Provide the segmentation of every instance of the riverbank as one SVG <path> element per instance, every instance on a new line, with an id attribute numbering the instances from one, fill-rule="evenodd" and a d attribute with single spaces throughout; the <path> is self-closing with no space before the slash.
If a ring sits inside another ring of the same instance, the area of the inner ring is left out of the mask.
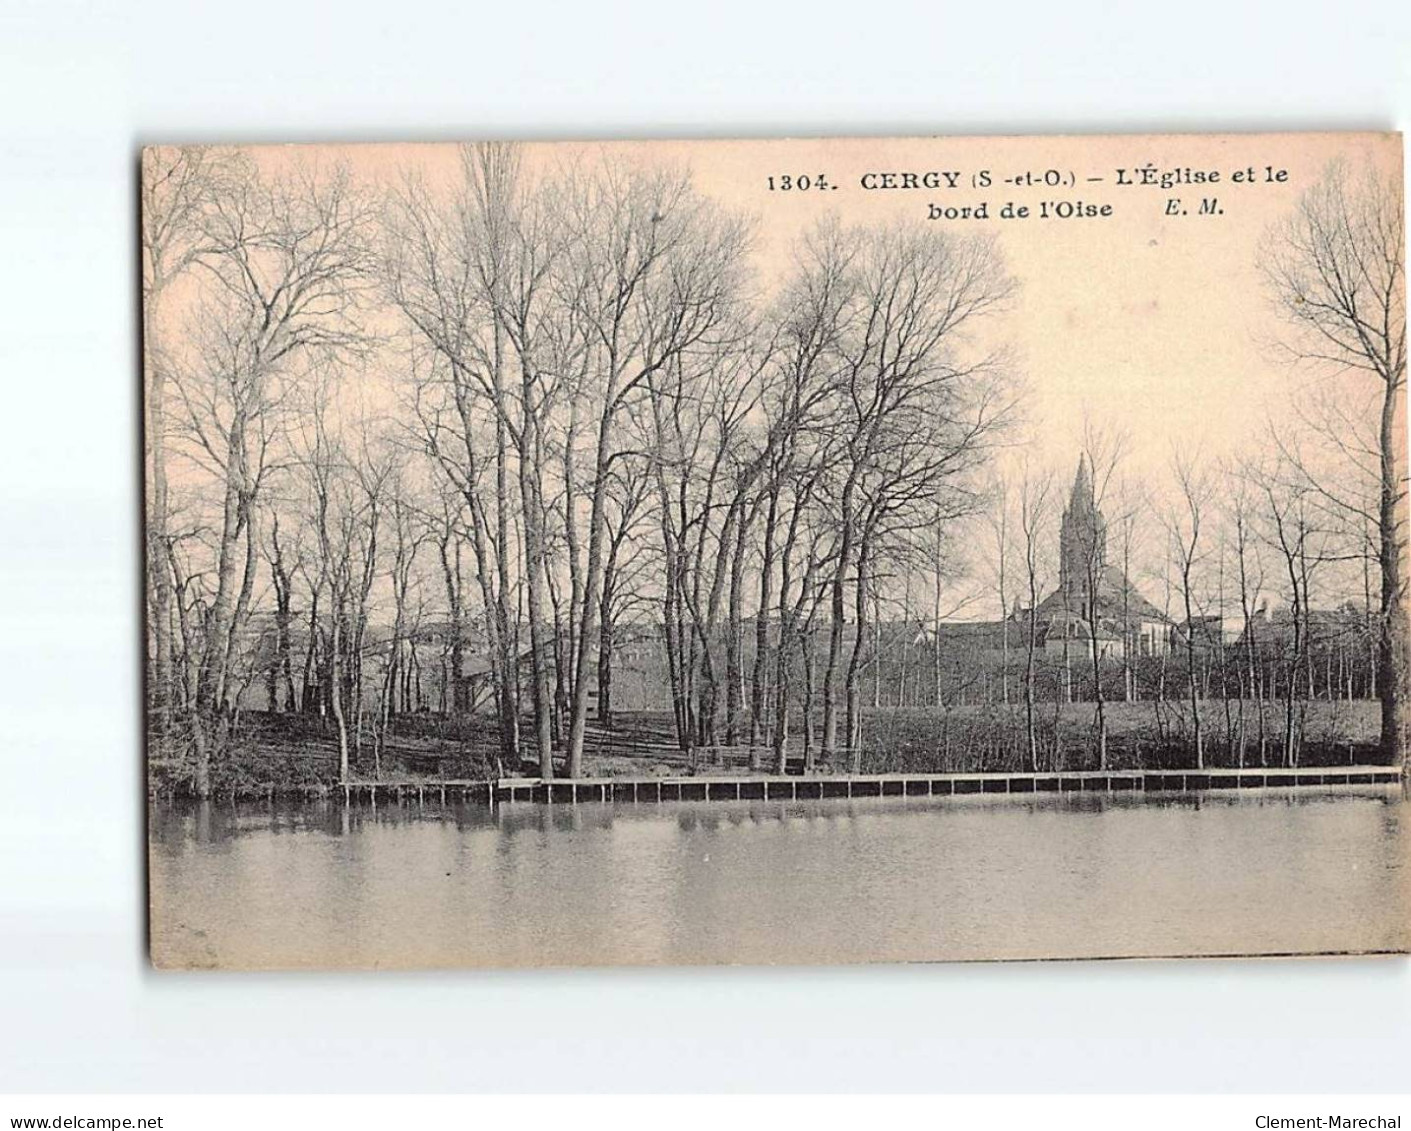
<path id="1" fill-rule="evenodd" d="M 808 777 L 723 775 L 685 779 L 534 781 L 503 779 L 495 783 L 491 795 L 498 802 L 564 804 L 600 802 L 660 803 L 673 801 L 810 800 L 892 797 L 901 798 L 954 796 L 971 794 L 1144 793 L 1198 793 L 1212 790 L 1284 789 L 1349 786 L 1400 786 L 1403 777 L 1398 767 L 1355 766 L 1336 772 L 1301 769 L 1219 769 L 1195 771 L 1154 770 L 1121 772 L 944 774 L 940 775 L 843 775 Z M 366 795 L 376 798 L 376 782 L 345 786 L 344 799 L 354 800 L 360 788 L 372 787 Z M 424 785 L 417 796 L 425 797 Z"/>
<path id="2" fill-rule="evenodd" d="M 1019 774 L 1032 771 L 1022 704 L 925 709 L 870 709 L 864 712 L 861 769 L 864 775 Z M 1036 732 L 1040 772 L 1059 773 L 1195 770 L 1196 761 L 1189 720 L 1172 705 L 1145 703 L 1107 703 L 1107 760 L 1098 766 L 1091 703 L 1042 704 Z M 491 720 L 473 716 L 462 720 L 423 715 L 395 718 L 381 745 L 368 736 L 350 752 L 354 780 L 405 783 L 487 782 L 508 777 L 540 778 L 540 766 L 530 759 L 508 767 L 499 758 L 498 735 Z M 310 796 L 341 786 L 337 743 L 323 720 L 311 716 L 245 713 L 212 760 L 212 784 L 216 796 L 259 797 L 275 793 Z M 764 779 L 774 760 L 772 749 L 740 743 L 681 750 L 668 712 L 618 714 L 611 729 L 590 724 L 585 745 L 584 780 L 690 779 L 731 774 Z M 1283 762 L 1283 704 L 1226 704 L 1214 700 L 1202 706 L 1204 768 L 1277 769 Z M 1302 703 L 1298 766 L 1307 769 L 1378 765 L 1376 702 Z M 149 764 L 148 791 L 155 796 L 180 796 L 190 791 L 191 766 L 179 734 Z M 803 774 L 811 750 L 810 774 L 836 776 L 853 770 L 846 752 L 832 765 L 797 731 L 787 747 L 789 776 Z"/>

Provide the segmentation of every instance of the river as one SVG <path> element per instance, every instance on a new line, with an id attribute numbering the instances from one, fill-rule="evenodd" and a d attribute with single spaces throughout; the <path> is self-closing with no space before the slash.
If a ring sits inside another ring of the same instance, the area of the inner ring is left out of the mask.
<path id="1" fill-rule="evenodd" d="M 158 966 L 256 968 L 849 962 L 1398 951 L 1411 943 L 1411 806 L 1396 787 L 1162 795 L 991 797 L 499 807 L 409 803 L 345 808 L 336 802 L 155 804 L 150 811 L 151 952 Z"/>

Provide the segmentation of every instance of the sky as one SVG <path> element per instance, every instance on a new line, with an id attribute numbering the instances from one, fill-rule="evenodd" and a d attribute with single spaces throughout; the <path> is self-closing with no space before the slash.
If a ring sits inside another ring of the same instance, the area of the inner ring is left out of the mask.
<path id="1" fill-rule="evenodd" d="M 911 218 L 949 231 L 994 231 L 1019 288 L 1013 304 L 988 329 L 1012 346 L 1024 389 L 1025 424 L 1017 436 L 1039 464 L 1075 465 L 1085 420 L 1130 434 L 1129 468 L 1139 477 L 1160 478 L 1176 445 L 1213 459 L 1236 451 L 1270 414 L 1278 420 L 1300 378 L 1269 345 L 1280 329 L 1257 271 L 1258 244 L 1268 227 L 1290 213 L 1300 195 L 1335 158 L 1401 175 L 1400 135 L 1328 133 L 997 138 L 833 139 L 528 143 L 525 165 L 546 170 L 608 154 L 641 162 L 686 165 L 698 191 L 755 218 L 755 261 L 764 285 L 786 267 L 792 242 L 829 212 L 860 224 Z M 392 183 L 404 168 L 421 167 L 434 179 L 453 170 L 457 156 L 452 145 L 369 145 L 327 148 L 373 182 Z M 1119 175 L 1138 183 L 1146 166 L 1161 174 L 1217 174 L 1219 181 L 1193 184 L 1119 184 Z M 1110 215 L 1040 218 L 1039 205 L 1043 202 L 1110 206 Z M 988 217 L 927 219 L 931 208 L 973 210 L 984 202 Z M 1032 210 L 1026 219 L 1000 219 L 1005 203 Z M 914 173 L 919 187 L 880 188 L 889 173 L 897 185 Z M 783 190 L 783 177 L 806 177 L 810 187 Z M 290 151 L 263 150 L 261 159 L 275 162 Z M 1053 187 L 1041 183 L 1047 173 L 1065 182 Z M 1198 214 L 1207 197 L 1219 212 Z"/>

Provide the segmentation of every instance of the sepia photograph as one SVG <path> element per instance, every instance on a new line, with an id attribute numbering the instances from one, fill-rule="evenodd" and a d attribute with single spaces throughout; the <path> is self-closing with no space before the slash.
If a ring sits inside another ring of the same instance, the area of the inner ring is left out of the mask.
<path id="1" fill-rule="evenodd" d="M 1406 300 L 1402 137 L 1393 133 L 147 146 L 140 161 L 147 859 L 150 960 L 161 970 L 816 964 L 1121 958 L 1403 954 L 1411 948 L 1411 809 L 1407 803 Z"/>

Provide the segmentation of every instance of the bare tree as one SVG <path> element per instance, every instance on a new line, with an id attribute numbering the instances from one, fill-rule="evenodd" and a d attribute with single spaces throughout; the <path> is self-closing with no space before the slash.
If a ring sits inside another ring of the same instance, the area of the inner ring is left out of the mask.
<path id="1" fill-rule="evenodd" d="M 1312 535 L 1306 489 L 1297 486 L 1289 487 L 1272 474 L 1262 478 L 1268 529 L 1267 539 L 1281 557 L 1288 582 L 1289 614 L 1289 638 L 1283 647 L 1285 710 L 1282 761 L 1285 766 L 1297 766 L 1306 703 L 1302 678 L 1308 650 L 1308 600 L 1307 577 L 1303 564 L 1306 558 L 1308 540 Z"/>
<path id="2" fill-rule="evenodd" d="M 566 285 L 589 346 L 592 412 L 592 471 L 589 483 L 588 536 L 567 749 L 569 777 L 581 776 L 588 707 L 590 650 L 595 648 L 600 607 L 608 493 L 613 462 L 622 457 L 618 429 L 625 405 L 642 395 L 657 399 L 661 380 L 671 368 L 691 365 L 689 355 L 736 331 L 735 318 L 742 277 L 746 230 L 739 220 L 723 213 L 692 191 L 687 177 L 607 165 L 592 179 L 569 185 L 565 195 L 570 246 Z"/>
<path id="3" fill-rule="evenodd" d="M 297 534 L 291 546 L 288 536 L 281 538 L 279 507 L 271 507 L 268 542 L 265 551 L 275 595 L 275 647 L 269 670 L 269 707 L 271 711 L 280 711 L 282 698 L 284 711 L 292 713 L 300 709 L 293 676 L 293 621 L 294 581 L 303 563 L 303 548 Z"/>
<path id="4" fill-rule="evenodd" d="M 1000 679 L 1001 683 L 1001 702 L 1007 706 L 1009 702 L 1009 681 L 1010 671 L 1009 638 L 1010 616 L 1009 592 L 1011 543 L 1013 536 L 1010 526 L 1012 511 L 1009 486 L 1002 478 L 997 478 L 991 488 L 992 504 L 987 513 L 989 532 L 993 540 L 991 560 L 1000 613 L 1001 653 Z"/>
<path id="5" fill-rule="evenodd" d="M 518 457 L 520 515 L 530 608 L 531 670 L 537 753 L 542 777 L 553 778 L 542 595 L 544 559 L 538 425 L 544 402 L 539 336 L 550 294 L 556 241 L 538 210 L 524 211 L 516 150 L 503 146 L 463 147 L 460 179 L 448 199 L 442 200 L 417 179 L 409 177 L 386 204 L 383 275 L 390 300 L 429 346 L 433 356 L 414 376 L 414 411 L 421 441 L 441 471 L 464 496 L 470 516 L 477 573 L 489 625 L 502 761 L 513 766 L 519 759 L 518 616 L 513 606 L 518 571 L 511 530 L 515 500 L 511 485 L 512 453 Z"/>
<path id="6" fill-rule="evenodd" d="M 1051 539 L 1053 492 L 1053 479 L 1051 474 L 1035 472 L 1026 467 L 1022 473 L 1019 489 L 1019 523 L 1022 559 L 1028 606 L 1025 622 L 1025 668 L 1024 693 L 1027 751 L 1030 771 L 1037 773 L 1039 764 L 1036 713 L 1036 682 L 1039 627 L 1038 608 L 1041 590 L 1046 576 L 1043 546 Z"/>
<path id="7" fill-rule="evenodd" d="M 367 238 L 371 216 L 342 169 L 297 168 L 273 178 L 252 170 L 214 196 L 205 213 L 203 239 L 209 251 L 200 260 L 203 287 L 189 317 L 193 349 L 177 369 L 185 452 L 219 484 L 221 510 L 215 546 L 215 590 L 205 622 L 195 694 L 188 713 L 195 752 L 195 789 L 201 797 L 209 794 L 210 736 L 217 711 L 224 706 L 228 669 L 249 604 L 258 556 L 256 499 L 270 469 L 270 447 L 278 442 L 282 405 L 303 366 L 318 358 L 354 352 L 366 338 L 352 317 L 368 271 Z"/>
<path id="8" fill-rule="evenodd" d="M 644 555 L 630 561 L 625 555 L 629 543 L 645 524 L 647 512 L 644 506 L 651 485 L 643 461 L 625 459 L 616 464 L 605 521 L 607 548 L 603 572 L 598 665 L 598 720 L 606 730 L 613 726 L 613 702 L 612 697 L 614 658 L 618 627 L 629 616 L 633 605 L 645 599 L 642 590 L 642 576 L 649 562 Z"/>
<path id="9" fill-rule="evenodd" d="M 776 564 L 780 572 L 775 643 L 775 760 L 782 773 L 789 709 L 785 683 L 795 642 L 795 597 L 789 590 L 794 575 L 792 558 L 820 484 L 838 458 L 839 442 L 829 425 L 838 389 L 836 378 L 839 337 L 850 298 L 850 257 L 828 253 L 828 241 L 807 239 L 796 251 L 795 265 L 767 317 L 769 344 L 763 348 L 773 364 L 766 370 L 762 410 L 768 422 L 764 448 L 763 483 L 764 510 L 760 538 L 759 584 L 750 703 L 750 743 L 752 751 L 770 727 L 766 703 L 770 652 L 770 617 Z M 810 551 L 799 600 L 808 600 L 817 556 Z"/>
<path id="10" fill-rule="evenodd" d="M 1226 501 L 1227 519 L 1233 541 L 1242 627 L 1240 651 L 1240 714 L 1236 740 L 1238 766 L 1244 767 L 1248 737 L 1245 707 L 1247 700 L 1252 700 L 1256 716 L 1260 764 L 1267 764 L 1267 736 L 1264 709 L 1265 682 L 1262 678 L 1259 625 L 1255 610 L 1264 583 L 1262 562 L 1256 528 L 1256 480 L 1243 468 L 1232 466 L 1225 470 L 1232 487 Z"/>
<path id="11" fill-rule="evenodd" d="M 1408 648 L 1403 576 L 1405 476 L 1402 460 L 1406 363 L 1406 289 L 1404 273 L 1404 201 L 1395 179 L 1370 172 L 1358 178 L 1343 164 L 1333 164 L 1318 183 L 1304 193 L 1291 217 L 1269 231 L 1261 252 L 1261 264 L 1279 312 L 1290 330 L 1283 344 L 1293 358 L 1314 367 L 1330 381 L 1361 373 L 1377 383 L 1381 391 L 1377 438 L 1380 489 L 1377 516 L 1380 605 L 1378 659 L 1382 754 L 1390 762 L 1405 760 L 1408 723 L 1405 686 Z"/>
<path id="12" fill-rule="evenodd" d="M 834 494 L 840 545 L 830 584 L 829 647 L 823 685 L 823 756 L 831 759 L 837 750 L 837 684 L 842 660 L 848 584 L 853 583 L 856 635 L 864 631 L 867 569 L 876 556 L 874 540 L 893 517 L 933 495 L 936 483 L 966 468 L 993 420 L 987 400 L 976 397 L 971 381 L 988 367 L 990 358 L 966 362 L 955 346 L 962 328 L 997 308 L 1013 289 L 992 239 L 953 239 L 908 226 L 849 233 L 823 228 L 814 237 L 813 259 L 825 277 L 842 270 L 846 281 L 847 302 L 836 348 L 839 386 L 837 427 L 842 430 L 844 454 Z M 856 642 L 846 687 L 851 741 L 856 737 Z M 862 751 L 852 749 L 854 768 Z"/>
<path id="13" fill-rule="evenodd" d="M 417 556 L 429 533 L 413 502 L 405 468 L 399 459 L 389 466 L 386 487 L 386 505 L 391 528 L 392 551 L 387 573 L 392 593 L 394 610 L 390 636 L 388 640 L 374 736 L 374 772 L 380 777 L 391 720 L 395 713 L 399 681 L 405 678 L 409 666 L 415 663 L 414 636 L 409 632 L 411 612 L 410 601 Z"/>
<path id="14" fill-rule="evenodd" d="M 214 252 L 205 227 L 217 193 L 227 190 L 237 171 L 237 158 L 205 147 L 145 148 L 141 180 L 141 223 L 143 286 L 143 323 L 148 501 L 146 514 L 151 643 L 154 651 L 151 678 L 150 725 L 158 740 L 170 734 L 172 717 L 172 579 L 168 544 L 167 387 L 173 357 L 167 346 L 166 295 L 201 256 Z"/>
<path id="15" fill-rule="evenodd" d="M 1100 769 L 1108 769 L 1108 729 L 1102 667 L 1104 655 L 1100 640 L 1103 602 L 1108 589 L 1108 573 L 1106 527 L 1097 518 L 1114 489 L 1117 470 L 1125 455 L 1128 441 L 1125 433 L 1106 431 L 1087 421 L 1084 427 L 1083 454 L 1079 470 L 1079 482 L 1086 474 L 1089 484 L 1088 501 L 1100 525 L 1094 536 L 1079 545 L 1078 580 L 1081 593 L 1081 618 L 1087 638 L 1087 647 L 1094 687 L 1094 730 Z M 1066 595 L 1072 584 L 1064 586 Z"/>
<path id="16" fill-rule="evenodd" d="M 1172 457 L 1172 473 L 1180 494 L 1178 505 L 1166 516 L 1167 528 L 1176 563 L 1183 610 L 1187 676 L 1187 694 L 1191 712 L 1192 739 L 1197 768 L 1205 768 L 1205 750 L 1197 669 L 1198 648 L 1212 645 L 1197 618 L 1198 598 L 1196 594 L 1197 574 L 1207 551 L 1203 539 L 1206 534 L 1204 526 L 1212 489 L 1209 479 L 1190 453 L 1178 450 Z"/>
<path id="17" fill-rule="evenodd" d="M 464 669 L 465 650 L 468 638 L 468 611 L 462 565 L 462 550 L 468 539 L 465 533 L 465 499 L 453 486 L 439 491 L 438 508 L 428 514 L 428 525 L 433 527 L 446 602 L 446 619 L 442 677 L 443 711 L 452 718 L 464 716 L 471 708 Z"/>

